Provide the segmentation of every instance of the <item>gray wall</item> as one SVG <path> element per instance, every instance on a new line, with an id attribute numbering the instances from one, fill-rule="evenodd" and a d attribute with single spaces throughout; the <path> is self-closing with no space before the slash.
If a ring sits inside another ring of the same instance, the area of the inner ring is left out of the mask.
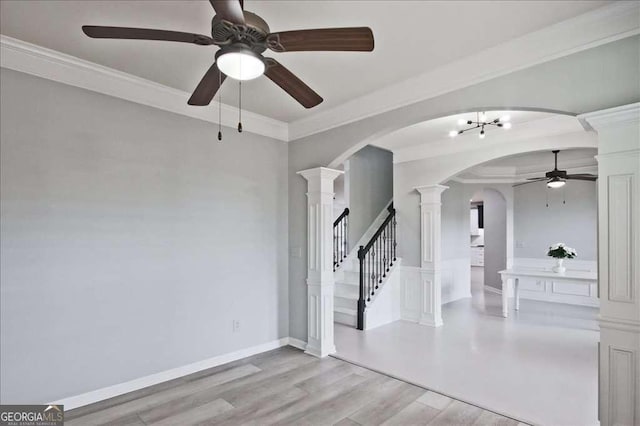
<path id="1" fill-rule="evenodd" d="M 288 336 L 287 243 L 287 144 L 263 137 L 226 129 L 224 142 L 217 142 L 215 125 L 4 69 L 1 74 L 1 280 L 1 342 L 0 365 L 2 403 L 41 403 L 89 391 Z M 240 320 L 240 331 L 232 334 L 232 320 Z"/>
<path id="2" fill-rule="evenodd" d="M 515 200 L 514 205 L 515 256 L 527 258 L 545 258 L 548 247 L 552 244 L 558 242 L 563 242 L 577 250 L 579 260 L 597 260 L 597 185 L 591 182 L 581 181 L 569 181 L 562 189 L 547 190 L 545 183 L 537 183 L 519 186 L 514 189 Z M 549 207 L 545 207 L 548 195 Z"/>
<path id="3" fill-rule="evenodd" d="M 484 284 L 496 288 L 501 288 L 501 279 L 498 271 L 506 269 L 507 257 L 507 207 L 505 199 L 499 192 L 493 189 L 483 189 L 484 218 L 484 240 L 485 244 L 484 253 Z"/>
<path id="4" fill-rule="evenodd" d="M 578 114 L 632 103 L 640 101 L 640 87 L 637 83 L 637 76 L 640 72 L 640 36 L 634 36 L 525 69 L 469 87 L 402 107 L 303 138 L 289 144 L 289 242 L 294 256 L 289 259 L 289 294 L 290 336 L 303 340 L 307 339 L 306 260 L 307 239 L 306 232 L 306 182 L 295 172 L 314 167 L 331 165 L 346 153 L 368 144 L 378 136 L 423 121 L 448 115 L 461 111 L 475 110 L 485 107 L 490 109 L 513 108 L 541 108 Z M 394 205 L 397 211 L 398 223 L 399 253 L 404 265 L 419 266 L 419 194 L 412 188 L 444 181 L 450 177 L 450 162 L 440 159 L 428 162 L 403 163 L 394 167 Z"/>
<path id="5" fill-rule="evenodd" d="M 349 215 L 349 244 L 350 248 L 354 247 L 374 220 L 387 205 L 393 196 L 393 154 L 386 150 L 371 146 L 366 146 L 349 158 L 348 170 L 345 182 L 349 185 L 348 193 L 349 197 L 348 206 L 350 210 Z"/>

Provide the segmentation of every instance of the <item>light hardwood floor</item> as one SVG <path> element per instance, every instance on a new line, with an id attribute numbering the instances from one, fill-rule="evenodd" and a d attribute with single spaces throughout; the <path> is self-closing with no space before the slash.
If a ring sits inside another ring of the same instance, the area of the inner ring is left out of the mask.
<path id="1" fill-rule="evenodd" d="M 300 425 L 488 425 L 517 426 L 517 421 L 334 358 L 316 359 L 290 346 L 271 351 L 67 412 L 65 425 L 105 425 L 245 425 L 295 424 Z"/>

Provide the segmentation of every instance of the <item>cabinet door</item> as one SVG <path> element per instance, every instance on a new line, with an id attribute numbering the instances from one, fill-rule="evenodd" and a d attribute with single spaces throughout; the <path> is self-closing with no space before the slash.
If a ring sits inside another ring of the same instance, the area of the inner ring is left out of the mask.
<path id="1" fill-rule="evenodd" d="M 479 235 L 478 226 L 478 209 L 474 208 L 470 210 L 470 231 L 471 235 Z"/>

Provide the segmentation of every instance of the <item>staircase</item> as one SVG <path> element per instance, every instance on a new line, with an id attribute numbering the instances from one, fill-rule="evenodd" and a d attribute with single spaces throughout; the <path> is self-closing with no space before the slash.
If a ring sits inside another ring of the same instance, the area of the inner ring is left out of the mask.
<path id="1" fill-rule="evenodd" d="M 362 329 L 367 329 L 367 308 L 373 306 L 376 299 L 388 283 L 398 262 L 395 258 L 396 241 L 395 236 L 395 211 L 391 202 L 372 224 L 353 250 L 345 255 L 340 248 L 348 246 L 345 241 L 334 245 L 334 258 L 343 259 L 338 263 L 334 262 L 335 267 L 334 278 L 335 283 L 334 300 L 334 322 Z M 344 232 L 344 229 L 336 228 L 337 220 L 334 226 L 334 239 L 338 238 L 335 231 Z M 379 321 L 370 321 L 379 325 Z"/>

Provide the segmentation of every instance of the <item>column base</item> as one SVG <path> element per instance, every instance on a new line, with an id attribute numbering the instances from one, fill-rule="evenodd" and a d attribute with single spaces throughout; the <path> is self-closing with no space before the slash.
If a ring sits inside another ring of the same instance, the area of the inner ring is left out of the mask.
<path id="1" fill-rule="evenodd" d="M 313 347 L 308 344 L 307 345 L 305 349 L 305 353 L 313 356 L 319 358 L 323 358 L 336 353 L 336 351 L 335 346 L 331 345 L 333 346 L 327 348 L 321 349 L 322 348 Z"/>
<path id="2" fill-rule="evenodd" d="M 443 325 L 443 323 L 442 318 L 421 318 L 418 323 L 421 325 L 429 326 L 434 327 L 439 327 Z"/>

